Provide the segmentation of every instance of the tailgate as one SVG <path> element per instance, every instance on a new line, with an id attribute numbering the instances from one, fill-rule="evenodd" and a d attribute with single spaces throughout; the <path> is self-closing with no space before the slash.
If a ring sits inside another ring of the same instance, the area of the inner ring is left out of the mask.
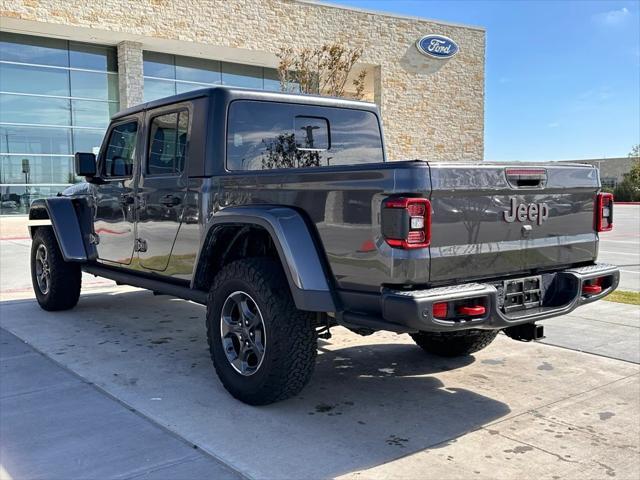
<path id="1" fill-rule="evenodd" d="M 540 269 L 549 269 L 593 261 L 597 255 L 597 235 L 594 229 L 594 199 L 599 187 L 597 169 L 584 165 L 564 165 L 446 164 L 430 163 L 432 190 L 432 225 L 430 282 L 486 278 L 529 272 Z"/>

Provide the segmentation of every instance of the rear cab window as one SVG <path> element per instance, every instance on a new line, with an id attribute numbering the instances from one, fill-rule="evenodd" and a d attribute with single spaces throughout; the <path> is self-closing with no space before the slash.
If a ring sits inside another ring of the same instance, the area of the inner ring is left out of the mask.
<path id="1" fill-rule="evenodd" d="M 227 142 L 227 170 L 266 170 L 286 168 L 303 168 L 383 162 L 384 156 L 381 133 L 377 116 L 371 111 L 363 110 L 247 100 L 238 100 L 231 103 L 229 108 Z"/>
<path id="2" fill-rule="evenodd" d="M 189 114 L 187 110 L 182 110 L 154 116 L 151 121 L 149 138 L 149 152 L 146 170 L 147 176 L 179 175 L 183 172 L 185 165 L 185 155 L 187 140 Z"/>

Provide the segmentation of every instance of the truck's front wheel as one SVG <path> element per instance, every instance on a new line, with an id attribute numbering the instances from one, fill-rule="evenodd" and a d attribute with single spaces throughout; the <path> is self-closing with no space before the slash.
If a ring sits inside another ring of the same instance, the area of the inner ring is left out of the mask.
<path id="1" fill-rule="evenodd" d="M 79 264 L 64 261 L 54 233 L 50 227 L 39 227 L 33 236 L 31 251 L 31 270 L 32 282 L 37 301 L 43 310 L 53 311 L 72 309 L 78 302 L 81 288 L 81 270 Z"/>
<path id="2" fill-rule="evenodd" d="M 411 335 L 416 344 L 429 353 L 446 357 L 453 357 L 469 355 L 485 348 L 497 337 L 498 330 L 463 330 L 465 331 L 447 332 L 419 332 Z"/>
<path id="3" fill-rule="evenodd" d="M 317 345 L 315 329 L 313 325 L 313 314 L 297 310 L 293 301 L 281 266 L 273 260 L 262 258 L 249 258 L 230 263 L 217 275 L 210 292 L 207 307 L 207 334 L 211 356 L 216 370 L 223 385 L 235 398 L 252 405 L 264 405 L 291 397 L 299 393 L 309 380 L 314 369 Z"/>

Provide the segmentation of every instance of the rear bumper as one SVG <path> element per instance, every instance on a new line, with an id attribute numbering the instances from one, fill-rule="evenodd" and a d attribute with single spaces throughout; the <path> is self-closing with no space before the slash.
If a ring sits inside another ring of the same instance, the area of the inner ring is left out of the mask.
<path id="1" fill-rule="evenodd" d="M 472 329 L 501 329 L 569 313 L 579 306 L 602 299 L 617 288 L 619 281 L 619 271 L 616 266 L 604 264 L 595 264 L 584 267 L 570 269 L 541 275 L 544 287 L 541 306 L 514 312 L 506 313 L 502 307 L 501 282 L 473 283 L 416 291 L 404 291 L 383 289 L 381 297 L 381 318 L 374 318 L 352 314 L 344 314 L 342 320 L 345 325 L 400 332 L 423 331 L 439 332 Z M 445 320 L 433 317 L 433 307 L 434 303 L 457 301 L 466 299 L 478 299 L 486 308 L 484 315 L 474 318 Z M 591 295 L 583 294 L 583 285 L 586 281 L 605 276 L 605 286 L 600 293 Z"/>

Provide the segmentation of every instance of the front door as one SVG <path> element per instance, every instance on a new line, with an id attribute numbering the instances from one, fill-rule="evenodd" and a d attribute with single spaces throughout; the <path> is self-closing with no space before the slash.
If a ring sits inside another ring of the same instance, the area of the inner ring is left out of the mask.
<path id="1" fill-rule="evenodd" d="M 113 125 L 110 129 L 107 136 L 108 140 L 102 153 L 99 163 L 100 173 L 103 183 L 96 185 L 96 206 L 94 224 L 94 231 L 100 241 L 97 246 L 98 256 L 101 260 L 123 264 L 130 264 L 133 254 L 135 235 L 135 199 L 134 195 L 136 164 L 136 152 L 138 148 L 138 142 L 139 122 L 137 118 L 131 118 Z"/>
<path id="2" fill-rule="evenodd" d="M 137 193 L 139 204 L 137 230 L 137 248 L 141 267 L 157 271 L 166 271 L 182 218 L 187 187 L 187 180 L 185 173 L 186 150 L 188 141 L 189 111 L 172 106 L 170 111 L 166 109 L 148 113 L 148 138 Z"/>

